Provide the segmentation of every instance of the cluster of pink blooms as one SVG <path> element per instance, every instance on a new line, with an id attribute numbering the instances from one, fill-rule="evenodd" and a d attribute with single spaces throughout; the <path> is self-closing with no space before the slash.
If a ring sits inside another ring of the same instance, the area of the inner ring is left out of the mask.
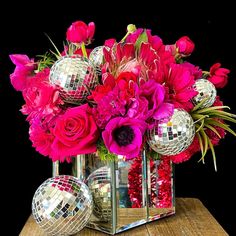
<path id="1" fill-rule="evenodd" d="M 29 134 L 32 142 L 37 151 L 43 155 L 48 156 L 54 161 L 58 160 L 62 161 L 67 160 L 76 155 L 91 153 L 97 151 L 97 144 L 102 140 L 109 152 L 126 156 L 128 160 L 137 157 L 145 142 L 145 132 L 158 120 L 170 117 L 173 113 L 174 108 L 181 108 L 189 112 L 193 107 L 191 99 L 198 94 L 192 87 L 196 80 L 204 76 L 202 71 L 199 67 L 183 60 L 194 51 L 194 43 L 186 36 L 182 37 L 172 45 L 165 45 L 160 37 L 152 34 L 150 29 L 135 29 L 126 36 L 121 42 L 111 39 L 105 41 L 103 50 L 104 62 L 101 66 L 101 81 L 89 95 L 85 103 L 75 106 L 65 103 L 60 96 L 58 88 L 49 82 L 50 66 L 38 72 L 38 62 L 25 55 L 11 55 L 10 57 L 16 67 L 10 78 L 15 89 L 22 92 L 25 102 L 21 110 L 25 114 L 30 125 Z M 83 21 L 77 21 L 68 28 L 66 36 L 68 42 L 77 45 L 78 49 L 73 53 L 83 55 L 79 45 L 89 45 L 92 41 L 95 30 L 95 24 L 90 22 L 87 26 Z M 226 86 L 229 70 L 221 67 L 218 62 L 211 67 L 207 77 L 218 89 Z M 173 161 L 178 162 L 189 159 L 192 153 L 200 150 L 198 140 L 194 139 L 193 143 L 185 152 L 171 157 Z M 214 133 L 209 131 L 209 136 L 213 141 L 216 145 L 219 141 Z M 91 49 L 87 49 L 87 54 L 91 53 Z M 218 97 L 216 103 L 220 102 Z"/>

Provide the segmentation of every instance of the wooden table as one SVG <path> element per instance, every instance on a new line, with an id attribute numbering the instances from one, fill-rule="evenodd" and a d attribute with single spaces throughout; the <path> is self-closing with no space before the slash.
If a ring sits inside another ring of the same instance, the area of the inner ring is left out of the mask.
<path id="1" fill-rule="evenodd" d="M 194 236 L 192 235 L 201 236 L 223 236 L 228 235 L 224 230 L 203 205 L 200 200 L 192 198 L 176 198 L 176 215 L 161 219 L 135 228 L 124 232 L 125 233 L 118 234 L 118 236 L 126 236 L 128 235 L 137 236 Z M 35 222 L 31 215 L 30 216 L 20 234 L 20 236 L 47 236 L 43 232 L 38 226 Z M 93 236 L 106 235 L 106 234 L 90 229 L 86 228 L 75 236 L 85 236 L 83 235 Z"/>

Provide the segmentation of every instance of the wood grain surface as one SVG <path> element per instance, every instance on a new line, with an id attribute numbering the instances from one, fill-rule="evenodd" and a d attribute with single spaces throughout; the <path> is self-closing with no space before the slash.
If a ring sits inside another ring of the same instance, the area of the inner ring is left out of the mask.
<path id="1" fill-rule="evenodd" d="M 124 232 L 125 233 L 117 234 L 120 236 L 125 236 L 129 235 L 136 236 L 194 236 L 223 236 L 228 235 L 220 225 L 203 205 L 200 200 L 193 198 L 176 198 L 176 213 L 175 215 L 152 222 L 135 228 Z M 22 230 L 19 236 L 47 236 L 43 232 L 35 222 L 31 215 Z M 108 235 L 103 233 L 90 229 L 85 228 L 75 236 L 93 236 Z"/>

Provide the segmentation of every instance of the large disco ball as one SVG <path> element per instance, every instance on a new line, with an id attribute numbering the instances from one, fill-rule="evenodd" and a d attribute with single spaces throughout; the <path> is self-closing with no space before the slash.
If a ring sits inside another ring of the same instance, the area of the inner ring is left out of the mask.
<path id="1" fill-rule="evenodd" d="M 93 212 L 96 217 L 100 220 L 105 222 L 110 221 L 111 221 L 112 210 L 111 205 L 111 181 L 110 168 L 106 166 L 105 166 L 96 170 L 90 174 L 87 180 L 87 183 L 93 197 Z"/>
<path id="2" fill-rule="evenodd" d="M 201 106 L 201 108 L 204 108 L 212 106 L 215 101 L 216 97 L 216 89 L 214 85 L 209 81 L 205 79 L 199 79 L 197 80 L 196 80 L 194 85 L 193 86 L 194 90 L 198 92 L 198 96 L 197 94 L 192 100 L 193 104 L 196 105 L 200 103 L 203 99 L 207 99 L 206 100 Z"/>
<path id="3" fill-rule="evenodd" d="M 77 104 L 82 103 L 86 98 L 89 94 L 90 90 L 93 90 L 98 83 L 98 79 L 97 78 L 95 69 L 91 61 L 86 58 L 77 55 L 72 57 L 70 56 L 65 56 L 56 61 L 52 67 L 50 71 L 49 80 L 51 84 L 55 85 L 59 88 L 60 94 L 62 98 L 65 102 Z"/>
<path id="4" fill-rule="evenodd" d="M 187 149 L 192 142 L 195 134 L 195 129 L 194 122 L 191 116 L 185 110 L 181 109 L 174 109 L 173 115 L 168 120 L 164 119 L 157 122 L 157 123 L 153 128 L 148 131 L 148 142 L 151 148 L 158 153 L 164 155 L 175 155 Z"/>
<path id="5" fill-rule="evenodd" d="M 33 216 L 36 221 L 40 227 L 44 230 L 50 235 L 70 235 L 74 234 L 83 229 L 89 220 L 91 215 L 93 206 L 91 194 L 86 184 L 85 184 L 78 179 L 72 176 L 63 175 L 51 178 L 42 183 L 37 190 L 34 195 L 32 203 L 32 210 Z"/>

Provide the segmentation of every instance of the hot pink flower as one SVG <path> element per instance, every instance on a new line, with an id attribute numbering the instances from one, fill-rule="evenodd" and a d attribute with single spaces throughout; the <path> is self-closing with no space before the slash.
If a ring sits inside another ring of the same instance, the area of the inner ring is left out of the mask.
<path id="1" fill-rule="evenodd" d="M 63 103 L 56 88 L 51 85 L 48 83 L 49 69 L 46 69 L 38 73 L 28 82 L 29 86 L 23 90 L 23 96 L 26 103 L 22 108 L 21 110 L 23 114 L 27 115 L 31 114 L 29 118 L 30 119 L 39 112 L 41 112 L 45 115 L 52 114 L 58 114 L 60 111 L 59 105 Z"/>
<path id="2" fill-rule="evenodd" d="M 192 98 L 197 95 L 197 92 L 192 89 L 192 85 L 194 84 L 194 77 L 191 71 L 185 66 L 181 64 L 171 64 L 170 67 L 169 73 L 167 74 L 165 79 L 166 85 L 169 91 L 169 97 L 172 103 L 174 104 L 175 108 L 182 108 L 186 110 L 186 111 L 190 111 L 193 107 L 193 105 L 191 101 Z"/>
<path id="3" fill-rule="evenodd" d="M 86 154 L 91 153 L 96 151 L 96 142 L 98 138 L 98 130 L 96 124 L 92 115 L 90 112 L 89 106 L 86 104 L 84 105 L 67 109 L 63 115 L 59 116 L 57 120 L 56 119 L 56 124 L 53 132 L 55 136 L 55 139 L 52 145 L 53 153 L 61 158 L 73 156 L 79 154 Z"/>
<path id="4" fill-rule="evenodd" d="M 124 116 L 126 112 L 126 109 L 127 101 L 121 99 L 120 94 L 120 88 L 117 86 L 115 86 L 114 89 L 100 99 L 98 103 L 97 102 L 97 107 L 93 109 L 93 114 L 97 124 L 99 128 L 104 129 L 107 124 L 112 117 L 119 116 Z"/>
<path id="5" fill-rule="evenodd" d="M 72 24 L 68 29 L 66 34 L 67 40 L 73 43 L 81 43 L 83 42 L 87 44 L 88 43 L 91 41 L 94 35 L 95 30 L 95 26 L 94 22 L 90 22 L 87 26 L 83 21 L 77 21 L 73 23 Z"/>
<path id="6" fill-rule="evenodd" d="M 11 83 L 13 86 L 17 91 L 21 91 L 27 87 L 28 86 L 28 82 L 30 78 L 33 74 L 35 68 L 35 64 L 33 59 L 29 59 L 27 55 L 15 54 L 13 54 L 9 56 L 11 60 L 16 66 L 16 67 L 13 73 L 10 75 Z"/>
<path id="7" fill-rule="evenodd" d="M 202 71 L 199 67 L 192 64 L 188 62 L 185 62 L 181 64 L 183 66 L 187 68 L 191 73 L 194 77 L 195 81 L 197 79 L 200 79 L 202 76 Z"/>
<path id="8" fill-rule="evenodd" d="M 153 118 L 156 120 L 165 119 L 163 118 L 170 117 L 173 113 L 174 107 L 172 104 L 164 102 L 165 96 L 165 90 L 164 86 L 161 85 L 153 80 L 149 80 L 140 86 L 140 97 L 144 97 L 147 99 L 148 103 L 148 116 L 145 118 Z"/>
<path id="9" fill-rule="evenodd" d="M 214 84 L 216 88 L 222 88 L 227 84 L 228 80 L 228 75 L 230 72 L 231 71 L 225 68 L 221 68 L 221 64 L 219 63 L 215 63 L 210 69 L 210 77 L 209 75 L 208 80 Z"/>
<path id="10" fill-rule="evenodd" d="M 105 46 L 109 48 L 112 48 L 116 42 L 116 39 L 112 38 L 111 39 L 105 40 L 104 45 Z"/>
<path id="11" fill-rule="evenodd" d="M 54 160 L 55 159 L 51 156 L 52 152 L 51 146 L 55 138 L 55 137 L 52 132 L 52 127 L 46 127 L 42 125 L 40 116 L 38 117 L 33 120 L 32 119 L 31 125 L 29 131 L 30 140 L 32 141 L 33 147 L 35 147 L 36 151 L 45 156 L 49 156 L 50 157 Z"/>
<path id="12" fill-rule="evenodd" d="M 142 143 L 142 137 L 146 129 L 146 123 L 143 121 L 134 119 L 118 117 L 117 118 L 111 119 L 105 128 L 105 131 L 103 131 L 102 136 L 105 144 L 108 150 L 113 153 L 126 156 L 128 160 L 129 159 L 137 157 L 140 153 L 140 151 Z"/>
<path id="13" fill-rule="evenodd" d="M 178 40 L 176 42 L 176 47 L 178 51 L 181 55 L 187 56 L 191 54 L 193 52 L 195 45 L 191 39 L 187 36 L 184 36 L 182 37 Z"/>
<path id="14" fill-rule="evenodd" d="M 145 29 L 139 28 L 134 32 L 128 35 L 128 37 L 126 39 L 126 43 L 131 43 L 135 44 L 139 37 L 142 33 L 146 33 L 147 37 L 147 42 L 145 43 L 149 43 L 153 49 L 155 49 L 157 52 L 163 45 L 162 39 L 159 36 L 155 35 L 153 36 L 150 29 Z"/>

